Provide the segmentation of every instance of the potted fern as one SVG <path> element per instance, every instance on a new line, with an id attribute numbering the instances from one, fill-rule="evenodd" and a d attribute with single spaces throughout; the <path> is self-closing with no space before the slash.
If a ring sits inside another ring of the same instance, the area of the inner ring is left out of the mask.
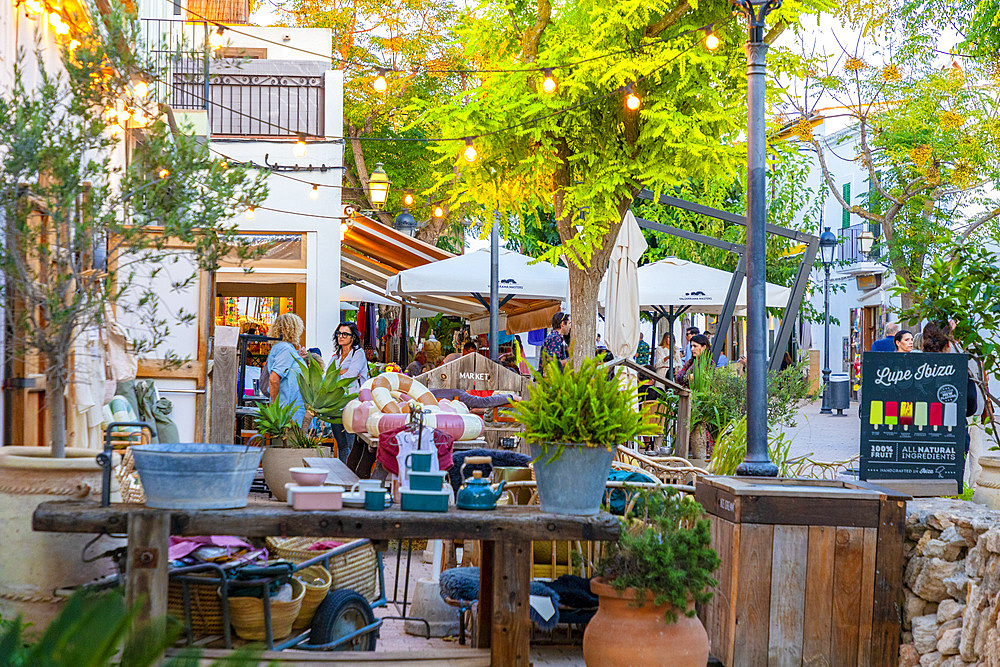
<path id="1" fill-rule="evenodd" d="M 315 450 L 320 457 L 327 457 L 331 455 L 330 447 L 321 446 L 320 422 L 331 423 L 340 423 L 344 406 L 357 395 L 348 392 L 354 378 L 342 378 L 337 368 L 333 365 L 325 369 L 319 361 L 311 357 L 306 361 L 299 362 L 300 370 L 297 380 L 300 395 L 305 408 L 305 416 L 301 424 L 295 423 L 291 417 L 297 407 L 293 403 L 285 407 L 276 402 L 261 407 L 257 422 L 259 432 L 264 433 L 263 426 L 271 431 L 272 445 L 265 450 L 262 459 L 265 481 L 272 494 L 282 503 L 287 499 L 285 484 L 292 481 L 290 468 L 303 466 L 303 460 L 309 449 Z"/>
<path id="2" fill-rule="evenodd" d="M 706 603 L 712 595 L 709 589 L 718 583 L 710 576 L 720 566 L 720 559 L 711 546 L 709 523 L 703 516 L 702 507 L 690 496 L 670 489 L 642 491 L 636 504 L 641 517 L 623 517 L 620 539 L 607 549 L 596 567 L 597 577 L 591 580 L 591 589 L 600 599 L 598 612 L 587 625 L 584 637 L 584 657 L 587 664 L 613 667 L 617 665 L 644 666 L 703 667 L 709 658 L 708 634 L 695 613 L 694 605 Z M 642 638 L 623 649 L 620 642 L 623 637 Z"/>
<path id="3" fill-rule="evenodd" d="M 547 361 L 544 375 L 536 373 L 527 399 L 519 402 L 506 412 L 525 427 L 524 439 L 530 444 L 541 509 L 548 512 L 577 515 L 592 515 L 598 512 L 616 447 L 640 436 L 656 434 L 655 416 L 636 408 L 636 390 L 624 390 L 620 378 L 621 371 L 610 373 L 597 358 L 586 358 L 577 369 L 561 369 L 554 358 Z"/>

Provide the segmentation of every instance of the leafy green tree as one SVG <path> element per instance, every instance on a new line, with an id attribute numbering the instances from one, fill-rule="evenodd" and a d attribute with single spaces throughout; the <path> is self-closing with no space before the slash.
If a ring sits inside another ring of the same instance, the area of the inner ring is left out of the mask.
<path id="1" fill-rule="evenodd" d="M 403 208 L 406 191 L 411 191 L 416 199 L 411 209 L 418 221 L 423 221 L 417 236 L 434 244 L 442 234 L 461 239 L 461 225 L 455 226 L 455 217 L 433 218 L 428 202 L 421 194 L 432 185 L 431 172 L 432 155 L 427 140 L 436 135 L 438 125 L 433 117 L 415 122 L 409 109 L 414 98 L 432 101 L 459 89 L 461 79 L 450 71 L 462 66 L 449 24 L 455 5 L 445 0 L 404 0 L 388 3 L 372 0 L 291 0 L 280 7 L 286 25 L 332 28 L 334 35 L 334 60 L 344 68 L 344 117 L 346 140 L 344 200 L 366 210 L 374 210 L 368 191 L 369 177 L 376 163 L 382 163 L 393 184 L 387 209 L 376 214 L 383 223 L 392 225 L 392 211 Z M 385 69 L 386 92 L 378 93 L 372 88 L 381 67 Z M 377 137 L 380 141 L 362 141 L 358 137 Z"/>
<path id="2" fill-rule="evenodd" d="M 259 205 L 267 194 L 263 178 L 212 159 L 205 145 L 171 128 L 155 115 L 155 106 L 131 95 L 133 81 L 152 76 L 139 57 L 123 45 L 138 43 L 139 30 L 135 16 L 115 4 L 101 16 L 94 35 L 72 51 L 63 51 L 64 74 L 46 70 L 40 54 L 33 63 L 22 50 L 15 65 L 13 87 L 0 95 L 0 135 L 4 142 L 0 162 L 0 214 L 5 223 L 0 254 L 5 284 L 0 288 L 11 338 L 7 353 L 18 356 L 35 353 L 43 357 L 53 456 L 64 456 L 66 441 L 65 390 L 72 373 L 69 358 L 76 335 L 101 323 L 106 305 L 137 313 L 146 327 L 135 342 L 136 350 L 145 354 L 161 344 L 174 321 L 191 321 L 193 313 L 162 314 L 161 297 L 150 282 L 137 276 L 157 275 L 165 266 L 178 261 L 169 244 L 187 245 L 199 268 L 214 271 L 221 257 L 234 250 L 244 259 L 251 251 L 238 240 L 233 219 L 244 207 Z M 113 131 L 112 110 L 125 100 L 154 121 L 143 130 L 130 130 L 127 141 Z M 172 290 L 188 288 L 195 275 L 174 278 Z M 117 161 L 126 141 L 131 159 L 122 167 Z"/>
<path id="3" fill-rule="evenodd" d="M 443 108 L 436 102 L 422 102 L 423 118 L 438 118 L 444 138 L 473 137 L 478 156 L 471 165 L 463 159 L 463 141 L 438 142 L 437 187 L 448 194 L 451 205 L 471 205 L 487 211 L 517 212 L 523 207 L 551 210 L 561 242 L 541 255 L 548 261 L 565 261 L 570 271 L 570 295 L 576 341 L 595 340 L 597 290 L 623 217 L 641 188 L 656 184 L 667 187 L 692 179 L 705 179 L 741 171 L 746 151 L 739 138 L 746 125 L 744 31 L 727 6 L 656 0 L 625 0 L 613 3 L 579 0 L 557 4 L 539 0 L 536 4 L 490 1 L 462 14 L 455 29 L 470 63 L 482 71 Z M 795 23 L 800 12 L 820 3 L 786 2 L 772 17 L 777 24 Z M 723 46 L 713 54 L 703 47 L 700 28 L 712 22 Z M 525 69 L 555 67 L 558 91 L 548 95 L 541 87 L 544 72 Z M 622 103 L 628 85 L 642 99 L 639 110 L 628 110 Z M 588 345 L 576 345 L 572 356 L 576 365 L 589 355 Z"/>
<path id="4" fill-rule="evenodd" d="M 932 321 L 944 326 L 953 323 L 951 336 L 976 362 L 985 373 L 979 377 L 996 377 L 1000 371 L 1000 301 L 1000 257 L 994 252 L 980 245 L 951 242 L 929 260 L 924 275 L 912 278 L 913 297 L 910 308 L 901 315 L 912 321 Z M 995 428 L 995 408 L 984 412 L 990 426 L 988 430 L 1000 446 L 1000 435 Z M 994 407 L 1000 405 L 1000 398 L 990 394 L 988 384 L 980 381 L 980 388 Z"/>
<path id="5" fill-rule="evenodd" d="M 900 293 L 904 311 L 912 304 L 914 280 L 922 275 L 926 259 L 955 234 L 964 241 L 990 230 L 990 226 L 1000 215 L 1000 200 L 992 186 L 1000 181 L 1000 107 L 997 103 L 998 88 L 990 83 L 983 68 L 951 66 L 941 70 L 932 60 L 933 52 L 923 47 L 923 38 L 902 42 L 882 65 L 874 65 L 855 54 L 827 68 L 824 75 L 807 75 L 824 94 L 794 104 L 801 118 L 792 130 L 815 150 L 824 179 L 835 199 L 846 209 L 875 225 L 881 232 L 880 252 L 892 267 L 897 280 L 904 288 Z M 815 109 L 824 102 L 841 108 L 853 120 L 853 132 L 842 133 L 837 143 L 816 137 L 812 132 Z M 870 191 L 859 199 L 847 201 L 830 165 L 833 154 L 858 162 L 865 171 Z"/>

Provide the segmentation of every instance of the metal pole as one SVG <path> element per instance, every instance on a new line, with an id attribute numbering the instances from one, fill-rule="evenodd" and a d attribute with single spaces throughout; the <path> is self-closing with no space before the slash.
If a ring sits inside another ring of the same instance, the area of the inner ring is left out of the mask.
<path id="1" fill-rule="evenodd" d="M 499 356 L 498 349 L 499 311 L 499 232 L 500 212 L 496 209 L 494 222 L 491 232 L 490 277 L 489 348 L 490 359 L 497 361 Z"/>
<path id="2" fill-rule="evenodd" d="M 760 5 L 747 0 L 734 0 L 731 4 L 749 18 L 748 40 L 745 46 L 748 62 L 748 120 L 747 259 L 747 451 L 744 461 L 737 467 L 737 475 L 750 476 L 776 476 L 779 469 L 769 460 L 767 409 L 767 328 L 765 283 L 766 241 L 765 99 L 765 62 L 768 45 L 764 42 L 764 20 L 770 10 L 780 5 L 780 0 L 768 0 Z"/>
<path id="3" fill-rule="evenodd" d="M 830 351 L 829 308 L 829 284 L 830 266 L 824 263 L 825 276 L 824 285 L 824 367 L 822 371 L 823 383 L 823 389 L 821 414 L 832 414 L 832 410 L 830 406 L 829 387 L 829 379 L 831 374 L 830 361 Z"/>

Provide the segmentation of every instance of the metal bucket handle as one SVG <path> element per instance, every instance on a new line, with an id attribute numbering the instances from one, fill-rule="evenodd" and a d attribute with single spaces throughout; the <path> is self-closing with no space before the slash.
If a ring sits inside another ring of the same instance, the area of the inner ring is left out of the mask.
<path id="1" fill-rule="evenodd" d="M 104 450 L 96 456 L 96 463 L 102 467 L 102 479 L 101 506 L 106 507 L 110 505 L 111 475 L 113 457 L 112 436 L 122 427 L 136 427 L 148 429 L 151 438 L 156 437 L 156 427 L 147 422 L 139 421 L 122 421 L 110 423 L 106 428 Z"/>

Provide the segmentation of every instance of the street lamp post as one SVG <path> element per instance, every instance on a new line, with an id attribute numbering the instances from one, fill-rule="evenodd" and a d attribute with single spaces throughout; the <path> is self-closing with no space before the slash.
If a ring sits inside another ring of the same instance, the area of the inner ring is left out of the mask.
<path id="1" fill-rule="evenodd" d="M 775 477 L 779 470 L 770 460 L 768 451 L 767 394 L 767 326 L 765 292 L 766 231 L 765 94 L 765 62 L 768 46 L 764 41 L 765 20 L 768 14 L 781 6 L 781 0 L 730 0 L 733 9 L 748 18 L 748 37 L 745 47 L 748 62 L 747 207 L 746 255 L 747 277 L 747 447 L 745 459 L 737 468 L 737 475 Z"/>
<path id="2" fill-rule="evenodd" d="M 837 245 L 837 239 L 827 226 L 820 237 L 819 247 L 825 275 L 824 280 L 824 367 L 822 371 L 822 378 L 824 387 L 822 401 L 821 414 L 832 414 L 830 403 L 829 381 L 831 372 L 830 365 L 829 298 L 829 284 L 830 268 L 833 262 L 834 252 Z"/>

